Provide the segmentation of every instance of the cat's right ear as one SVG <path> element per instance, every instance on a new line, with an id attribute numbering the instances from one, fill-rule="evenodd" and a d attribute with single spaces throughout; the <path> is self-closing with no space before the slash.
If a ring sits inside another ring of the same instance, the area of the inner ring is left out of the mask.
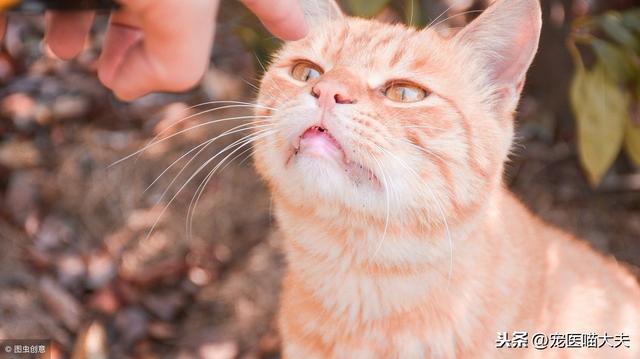
<path id="1" fill-rule="evenodd" d="M 328 21 L 340 19 L 344 17 L 344 14 L 335 0 L 299 0 L 305 13 L 305 19 L 308 25 L 313 25 Z"/>

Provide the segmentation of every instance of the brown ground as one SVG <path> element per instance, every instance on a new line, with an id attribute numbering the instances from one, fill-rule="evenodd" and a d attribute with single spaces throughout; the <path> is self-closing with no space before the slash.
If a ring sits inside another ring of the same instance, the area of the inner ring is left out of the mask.
<path id="1" fill-rule="evenodd" d="M 169 187 L 182 165 L 173 168 L 151 190 L 144 191 L 154 178 L 187 150 L 241 122 L 234 121 L 195 129 L 151 148 L 142 156 L 108 169 L 109 164 L 143 147 L 155 135 L 189 113 L 186 106 L 203 102 L 205 98 L 224 99 L 251 98 L 251 89 L 238 78 L 212 69 L 203 89 L 181 96 L 155 95 L 126 106 L 112 99 L 92 75 L 96 49 L 92 48 L 79 61 L 67 64 L 38 57 L 39 25 L 20 19 L 20 28 L 9 35 L 8 50 L 0 58 L 0 196 L 0 338 L 52 338 L 63 357 L 82 354 L 87 337 L 98 338 L 110 358 L 278 358 L 278 342 L 273 320 L 283 262 L 279 249 L 279 238 L 271 219 L 269 195 L 244 155 L 210 182 L 195 213 L 193 237 L 187 238 L 185 223 L 188 206 L 204 176 L 197 176 L 159 218 L 168 201 L 159 199 L 167 187 L 169 199 L 204 160 L 240 137 L 231 135 L 208 149 Z M 517 149 L 507 177 L 511 186 L 536 213 L 554 224 L 580 235 L 600 250 L 613 255 L 640 275 L 640 179 L 622 159 L 599 191 L 588 187 L 577 162 L 571 139 L 549 141 L 547 120 L 538 115 L 541 104 L 533 89 L 523 103 L 521 135 L 525 144 Z M 237 44 L 219 39 L 215 63 L 253 83 L 252 55 L 246 55 Z M 241 115 L 249 111 L 223 110 L 182 123 L 178 128 L 186 128 L 209 120 Z"/>

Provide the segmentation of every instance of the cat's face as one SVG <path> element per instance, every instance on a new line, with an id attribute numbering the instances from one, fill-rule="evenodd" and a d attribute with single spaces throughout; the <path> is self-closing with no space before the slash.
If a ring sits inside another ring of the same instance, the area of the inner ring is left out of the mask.
<path id="1" fill-rule="evenodd" d="M 265 118 L 266 130 L 255 144 L 255 157 L 258 170 L 268 181 L 276 195 L 286 197 L 290 204 L 335 207 L 377 216 L 403 216 L 409 211 L 423 215 L 425 210 L 435 217 L 455 217 L 481 204 L 486 194 L 499 185 L 504 162 L 513 138 L 512 114 L 515 109 L 525 74 L 537 47 L 540 14 L 536 0 L 503 0 L 456 36 L 447 39 L 430 29 L 418 31 L 407 27 L 333 15 L 313 26 L 308 37 L 301 41 L 289 43 L 277 54 L 262 82 L 259 103 L 269 108 L 257 112 Z M 520 16 L 532 23 L 506 17 Z M 524 16 L 517 12 L 521 10 L 529 10 Z"/>

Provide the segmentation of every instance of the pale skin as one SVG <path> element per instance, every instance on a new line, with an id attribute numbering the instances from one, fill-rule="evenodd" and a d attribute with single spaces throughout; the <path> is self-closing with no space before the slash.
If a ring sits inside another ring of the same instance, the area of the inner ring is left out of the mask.
<path id="1" fill-rule="evenodd" d="M 220 0 L 191 0 L 187 2 L 178 0 L 119 0 L 124 8 L 112 14 L 98 64 L 98 74 L 100 81 L 122 100 L 132 100 L 152 92 L 161 91 L 177 92 L 189 89 L 197 83 L 207 68 L 215 31 L 215 20 Z M 95 15 L 91 11 L 73 12 L 60 12 L 50 11 L 45 15 L 46 25 L 45 43 L 56 56 L 65 60 L 72 59 L 82 52 Z M 261 21 L 270 32 L 285 40 L 296 40 L 305 36 L 307 31 L 303 13 L 298 0 L 241 0 Z M 6 18 L 0 15 L 0 40 L 4 34 L 6 26 Z"/>

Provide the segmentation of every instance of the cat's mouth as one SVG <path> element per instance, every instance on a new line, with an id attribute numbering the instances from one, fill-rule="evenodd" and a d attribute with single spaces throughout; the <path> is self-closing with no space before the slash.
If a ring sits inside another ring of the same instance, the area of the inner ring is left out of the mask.
<path id="1" fill-rule="evenodd" d="M 315 157 L 321 160 L 332 162 L 342 168 L 349 177 L 357 183 L 361 183 L 364 181 L 368 181 L 379 187 L 380 183 L 375 173 L 365 166 L 349 158 L 339 141 L 333 136 L 327 128 L 320 126 L 313 126 L 306 129 L 294 142 L 291 157 L 287 160 L 287 164 L 293 158 L 299 156 Z"/>

